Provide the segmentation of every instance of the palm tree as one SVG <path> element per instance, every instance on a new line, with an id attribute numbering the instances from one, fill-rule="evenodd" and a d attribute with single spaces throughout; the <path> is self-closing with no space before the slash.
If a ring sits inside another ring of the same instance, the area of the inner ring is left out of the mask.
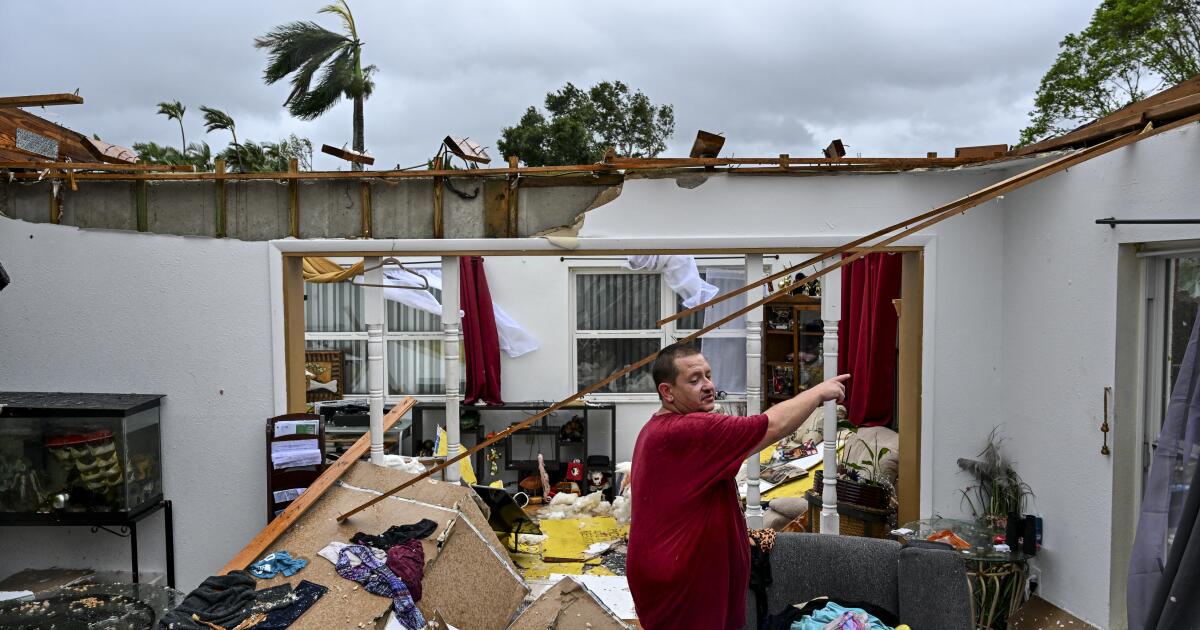
<path id="1" fill-rule="evenodd" d="M 373 65 L 363 67 L 361 57 L 363 43 L 358 37 L 354 19 L 345 0 L 340 0 L 318 11 L 339 16 L 343 23 L 344 33 L 331 32 L 314 22 L 293 22 L 275 27 L 265 35 L 255 39 L 255 46 L 269 51 L 270 55 L 263 79 L 269 86 L 291 74 L 292 90 L 283 104 L 292 115 L 305 120 L 315 119 L 336 105 L 342 97 L 353 100 L 353 149 L 358 152 L 365 151 L 363 105 L 375 87 L 370 76 L 378 69 Z M 315 86 L 311 84 L 318 70 L 323 70 Z M 362 170 L 362 164 L 353 163 L 354 170 Z"/>
<path id="2" fill-rule="evenodd" d="M 177 100 L 173 102 L 162 102 L 158 103 L 158 114 L 163 115 L 171 119 L 177 120 L 180 127 L 181 135 L 181 145 L 182 149 L 186 154 L 187 146 L 182 123 L 182 119 L 187 108 Z"/>
<path id="3" fill-rule="evenodd" d="M 217 130 L 228 130 L 232 136 L 232 142 L 236 152 L 240 152 L 240 145 L 237 140 L 235 123 L 231 116 L 220 110 L 201 105 L 200 109 L 204 114 L 205 127 L 208 133 Z"/>

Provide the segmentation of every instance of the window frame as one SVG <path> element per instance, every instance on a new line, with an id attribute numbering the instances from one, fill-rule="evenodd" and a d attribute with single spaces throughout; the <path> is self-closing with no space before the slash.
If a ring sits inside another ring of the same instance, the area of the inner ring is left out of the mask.
<path id="1" fill-rule="evenodd" d="M 608 261 L 594 261 L 568 265 L 568 316 L 567 320 L 568 350 L 568 368 L 570 375 L 570 386 L 575 392 L 585 386 L 579 382 L 578 343 L 579 339 L 658 339 L 660 349 L 693 333 L 699 329 L 682 329 L 675 327 L 678 320 L 670 322 L 660 329 L 608 330 L 578 330 L 578 286 L 577 277 L 581 275 L 633 274 L 642 275 L 652 275 L 659 277 L 660 307 L 656 322 L 677 312 L 677 295 L 668 285 L 661 271 L 631 270 L 624 267 L 626 258 L 618 257 Z M 587 394 L 586 399 L 598 402 L 629 403 L 656 403 L 660 400 L 655 392 L 621 393 L 598 393 Z M 747 338 L 747 328 L 718 329 L 710 332 L 705 336 L 715 338 Z M 736 269 L 744 272 L 745 265 L 729 264 L 698 265 L 701 272 L 708 268 Z M 746 401 L 746 392 L 727 392 L 727 401 Z"/>
<path id="2" fill-rule="evenodd" d="M 444 342 L 445 338 L 439 322 L 438 330 L 426 331 L 394 331 L 389 328 L 388 319 L 389 300 L 380 293 L 380 298 L 383 302 L 384 321 L 383 340 L 383 366 L 384 404 L 394 404 L 410 396 L 420 402 L 437 402 L 445 400 L 444 387 L 442 392 L 431 394 L 394 394 L 390 392 L 390 341 L 435 341 Z M 325 341 L 361 341 L 364 345 L 364 361 L 366 360 L 365 345 L 368 341 L 368 334 L 366 330 L 356 331 L 316 332 L 307 331 L 307 320 L 304 335 L 305 343 Z M 344 395 L 344 399 L 356 399 L 367 400 L 369 392 L 353 393 L 347 391 Z M 406 265 L 416 269 L 441 269 L 440 265 L 424 263 Z M 440 355 L 440 376 L 445 383 L 444 348 Z M 351 264 L 335 259 L 344 268 L 348 268 Z M 462 333 L 460 328 L 459 339 L 462 343 Z M 367 298 L 366 294 L 362 296 L 364 304 Z M 465 370 L 459 373 L 465 376 Z M 354 289 L 361 292 L 362 288 Z"/>

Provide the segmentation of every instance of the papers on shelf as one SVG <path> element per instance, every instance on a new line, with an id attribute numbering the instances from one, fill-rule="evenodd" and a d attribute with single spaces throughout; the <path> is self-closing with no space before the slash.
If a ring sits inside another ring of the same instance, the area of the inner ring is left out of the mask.
<path id="1" fill-rule="evenodd" d="M 318 465 L 322 463 L 323 457 L 318 445 L 318 440 L 313 439 L 309 440 L 296 440 L 271 443 L 271 456 L 273 468 L 278 469 L 303 466 Z"/>
<path id="2" fill-rule="evenodd" d="M 318 431 L 318 420 L 303 420 L 281 421 L 275 423 L 274 436 L 276 438 L 284 436 L 300 434 L 317 435 Z"/>

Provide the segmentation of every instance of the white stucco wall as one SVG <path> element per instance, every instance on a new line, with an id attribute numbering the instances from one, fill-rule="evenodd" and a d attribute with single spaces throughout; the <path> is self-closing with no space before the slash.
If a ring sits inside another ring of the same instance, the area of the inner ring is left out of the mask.
<path id="1" fill-rule="evenodd" d="M 218 569 L 265 524 L 263 422 L 272 412 L 271 346 L 266 244 L 105 231 L 92 231 L 0 218 L 0 259 L 13 281 L 0 295 L 0 390 L 103 392 L 165 394 L 161 415 L 164 491 L 174 504 L 177 584 L 187 590 Z M 128 571 L 128 541 L 84 528 L 0 528 L 0 576 L 27 567 L 87 567 Z M 161 513 L 140 522 L 140 563 L 143 571 L 165 572 Z"/>
<path id="2" fill-rule="evenodd" d="M 1018 470 L 1037 494 L 1035 507 L 1045 518 L 1045 544 L 1036 561 L 1042 573 L 1041 590 L 1044 597 L 1101 628 L 1109 626 L 1110 539 L 1133 537 L 1133 531 L 1112 530 L 1113 459 L 1140 447 L 1135 443 L 1110 443 L 1113 456 L 1100 455 L 1103 389 L 1137 377 L 1141 365 L 1115 365 L 1117 338 L 1137 334 L 1136 329 L 1117 329 L 1118 249 L 1121 243 L 1138 243 L 1200 238 L 1200 225 L 1130 225 L 1111 228 L 1093 223 L 1098 218 L 1199 218 L 1200 127 L 1193 125 L 1142 141 L 1138 144 L 1085 163 L 1009 196 L 1004 202 L 1002 288 L 1002 408 L 1010 453 L 1018 460 Z M 1135 419 L 1117 417 L 1113 423 L 1130 423 Z M 1116 619 L 1112 627 L 1123 627 L 1123 619 Z"/>

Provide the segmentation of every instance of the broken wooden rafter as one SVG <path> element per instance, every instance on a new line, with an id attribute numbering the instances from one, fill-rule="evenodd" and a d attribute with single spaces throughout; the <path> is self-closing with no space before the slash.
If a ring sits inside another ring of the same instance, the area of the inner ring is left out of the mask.
<path id="1" fill-rule="evenodd" d="M 321 148 L 322 152 L 350 162 L 368 165 L 373 165 L 375 161 L 375 157 L 347 149 L 335 147 L 324 143 Z"/>
<path id="2" fill-rule="evenodd" d="M 0 97 L 0 108 L 27 107 L 60 105 L 73 104 L 82 104 L 84 101 L 82 97 L 76 94 L 70 93 L 59 93 L 55 94 L 28 95 Z"/>
<path id="3" fill-rule="evenodd" d="M 155 171 L 184 172 L 194 172 L 194 165 L 140 164 L 106 163 L 67 162 L 53 161 L 42 162 L 34 161 L 0 161 L 0 168 L 17 169 L 62 169 L 108 171 L 122 172 Z"/>
<path id="4" fill-rule="evenodd" d="M 243 569 L 256 560 L 322 496 L 369 448 L 371 436 L 369 432 L 363 434 L 348 450 L 331 465 L 295 500 L 262 530 L 235 556 L 219 571 L 220 575 Z M 391 408 L 383 420 L 383 432 L 387 431 L 416 404 L 416 399 L 407 397 Z"/>
<path id="5" fill-rule="evenodd" d="M 1149 137 L 1200 120 L 1199 114 L 1160 128 L 1119 137 L 1056 159 L 1028 170 L 927 212 L 826 252 L 818 256 L 659 322 L 659 326 L 701 309 L 727 300 L 761 285 L 850 250 L 901 228 L 906 229 L 879 242 L 858 250 L 852 255 L 807 276 L 806 281 L 813 280 L 869 254 L 880 250 L 903 238 L 1002 195 L 1086 161 Z M 630 373 L 652 363 L 658 353 L 653 353 L 502 431 L 470 448 L 462 451 L 412 479 L 337 517 L 340 522 L 400 491 L 504 439 L 544 417 Z M 765 304 L 791 292 L 790 287 L 771 294 L 720 319 L 681 339 L 676 343 L 687 343 Z"/>

